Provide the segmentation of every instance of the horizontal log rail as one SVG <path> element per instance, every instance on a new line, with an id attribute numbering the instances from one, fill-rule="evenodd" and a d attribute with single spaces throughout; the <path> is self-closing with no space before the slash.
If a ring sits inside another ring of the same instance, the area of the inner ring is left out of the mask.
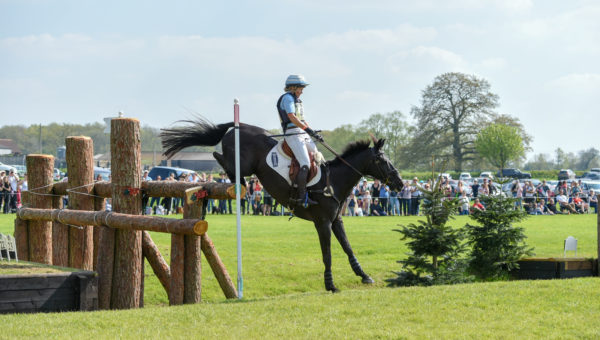
<path id="1" fill-rule="evenodd" d="M 235 185 L 230 183 L 218 183 L 214 182 L 208 183 L 199 183 L 172 181 L 144 181 L 141 188 L 143 193 L 150 197 L 185 197 L 185 191 L 192 188 L 199 188 L 207 191 L 208 198 L 215 199 L 235 199 Z M 103 181 L 94 184 L 94 189 L 92 192 L 94 195 L 106 198 L 110 198 L 112 194 L 112 183 Z M 52 193 L 58 195 L 67 195 L 68 182 L 58 182 L 53 184 Z M 245 193 L 245 188 L 242 186 L 242 197 Z M 77 188 L 70 193 L 76 192 Z"/>
<path id="2" fill-rule="evenodd" d="M 142 230 L 185 235 L 203 235 L 207 231 L 208 225 L 206 221 L 198 219 L 175 219 L 149 216 L 124 214 L 107 211 L 86 211 L 63 209 L 46 209 L 22 208 L 17 211 L 17 217 L 24 220 L 47 221 L 53 221 L 71 225 L 102 225 L 117 229 Z"/>

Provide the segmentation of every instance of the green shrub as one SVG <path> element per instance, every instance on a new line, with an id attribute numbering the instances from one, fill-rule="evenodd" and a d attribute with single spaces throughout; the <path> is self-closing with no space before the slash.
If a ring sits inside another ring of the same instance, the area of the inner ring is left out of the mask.
<path id="1" fill-rule="evenodd" d="M 475 209 L 470 217 L 481 225 L 473 225 L 469 224 L 465 226 L 468 237 L 468 244 L 471 248 L 469 270 L 480 279 L 491 280 L 506 277 L 510 271 L 518 267 L 517 262 L 524 256 L 533 255 L 533 248 L 529 248 L 524 241 L 526 237 L 523 228 L 511 225 L 526 218 L 526 212 L 520 209 L 514 209 L 514 199 L 500 196 L 483 196 L 479 198 L 486 207 L 484 211 Z"/>
<path id="2" fill-rule="evenodd" d="M 439 184 L 436 184 L 432 190 L 421 189 L 424 195 L 423 210 L 427 220 L 419 220 L 416 224 L 400 225 L 402 229 L 393 229 L 402 234 L 402 240 L 409 240 L 407 246 L 411 252 L 405 260 L 396 261 L 402 265 L 403 270 L 399 272 L 393 272 L 398 276 L 387 280 L 389 286 L 408 286 L 419 285 L 423 286 L 441 284 L 451 284 L 471 281 L 470 277 L 466 275 L 467 263 L 465 259 L 460 257 L 465 250 L 464 240 L 465 236 L 464 229 L 451 227 L 447 223 L 457 211 L 459 200 L 445 199 L 444 193 L 439 190 Z"/>

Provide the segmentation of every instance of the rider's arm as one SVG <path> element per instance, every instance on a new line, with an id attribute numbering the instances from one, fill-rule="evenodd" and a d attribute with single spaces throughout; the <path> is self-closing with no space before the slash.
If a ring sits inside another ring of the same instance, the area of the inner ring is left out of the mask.
<path id="1" fill-rule="evenodd" d="M 298 127 L 304 130 L 308 127 L 308 124 L 301 122 L 296 116 L 296 115 L 292 113 L 288 113 L 288 117 L 292 123 L 293 123 Z"/>

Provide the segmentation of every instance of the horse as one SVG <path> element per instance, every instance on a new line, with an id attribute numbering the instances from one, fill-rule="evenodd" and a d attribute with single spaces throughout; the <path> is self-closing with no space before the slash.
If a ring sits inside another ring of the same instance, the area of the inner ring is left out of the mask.
<path id="1" fill-rule="evenodd" d="M 403 182 L 399 173 L 382 151 L 385 141 L 371 136 L 371 140 L 361 140 L 348 144 L 341 155 L 320 165 L 323 176 L 317 183 L 307 188 L 310 196 L 318 204 L 306 206 L 293 206 L 293 215 L 313 222 L 319 237 L 323 263 L 325 267 L 324 280 L 326 290 L 334 293 L 339 291 L 334 284 L 331 268 L 331 255 L 330 248 L 332 231 L 343 249 L 355 274 L 362 278 L 362 283 L 369 284 L 374 283 L 373 279 L 365 273 L 354 254 L 346 235 L 341 215 L 344 203 L 354 187 L 363 176 L 371 176 L 389 185 L 392 190 L 400 191 L 403 187 Z M 212 154 L 233 182 L 235 178 L 235 144 L 233 122 L 216 125 L 199 116 L 196 120 L 183 120 L 184 126 L 162 129 L 161 136 L 164 155 L 168 158 L 185 148 L 193 146 L 214 146 L 221 142 L 222 146 L 222 154 L 216 151 Z M 240 123 L 239 127 L 240 149 L 240 183 L 245 186 L 244 176 L 256 175 L 267 192 L 284 206 L 290 207 L 292 188 L 285 179 L 272 169 L 266 162 L 267 153 L 278 143 L 268 131 L 256 126 Z"/>

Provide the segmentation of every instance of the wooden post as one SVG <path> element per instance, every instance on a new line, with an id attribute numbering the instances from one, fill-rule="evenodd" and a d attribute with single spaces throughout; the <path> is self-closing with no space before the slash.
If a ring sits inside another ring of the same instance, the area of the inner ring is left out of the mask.
<path id="1" fill-rule="evenodd" d="M 201 235 L 201 244 L 202 250 L 224 294 L 228 299 L 232 299 L 237 298 L 237 291 L 226 269 L 214 247 L 214 245 L 208 234 Z"/>
<path id="2" fill-rule="evenodd" d="M 52 190 L 54 162 L 54 157 L 50 155 L 29 155 L 25 158 L 28 171 L 29 191 L 29 199 L 31 206 L 35 208 L 48 209 L 52 208 L 52 200 L 50 195 Z M 48 264 L 52 264 L 52 223 L 45 221 L 32 221 L 28 223 L 28 238 L 29 260 L 35 262 Z"/>
<path id="3" fill-rule="evenodd" d="M 69 266 L 69 226 L 66 225 L 58 221 L 52 221 L 52 233 L 53 255 L 53 264 L 57 266 L 62 266 L 66 267 Z M 52 196 L 52 209 L 63 209 L 63 200 L 61 196 Z"/>
<path id="4" fill-rule="evenodd" d="M 184 268 L 185 241 L 183 235 L 171 234 L 171 259 L 170 263 L 171 277 L 169 295 L 169 301 L 170 305 L 179 305 L 183 303 L 184 293 Z"/>
<path id="5" fill-rule="evenodd" d="M 66 138 L 65 142 L 66 146 L 66 160 L 68 169 L 69 209 L 74 210 L 94 210 L 94 200 L 92 194 L 93 190 L 94 172 L 93 149 L 93 141 L 90 137 L 78 136 L 71 136 Z M 93 270 L 93 227 L 88 225 L 78 227 L 69 227 L 69 266 L 75 268 L 80 268 L 86 270 Z"/>
<path id="6" fill-rule="evenodd" d="M 25 261 L 29 261 L 28 242 L 28 221 L 20 219 L 18 216 L 15 220 L 15 228 L 14 235 L 17 248 L 17 253 L 20 260 Z"/>
<path id="7" fill-rule="evenodd" d="M 184 264 L 184 292 L 183 303 L 199 303 L 201 299 L 201 240 L 200 236 L 192 235 L 185 235 L 184 238 L 185 247 Z M 202 212 L 202 199 L 198 202 L 184 203 L 183 216 L 184 219 L 199 218 L 204 219 Z"/>
<path id="8" fill-rule="evenodd" d="M 139 120 L 131 118 L 114 118 L 111 122 L 111 143 L 112 207 L 115 212 L 137 215 L 141 215 L 141 140 Z M 140 300 L 142 284 L 142 232 L 138 230 L 119 230 L 115 231 L 115 252 L 111 304 L 111 308 L 116 309 L 140 308 Z"/>
<path id="9" fill-rule="evenodd" d="M 98 304 L 100 309 L 111 309 L 111 300 L 114 265 L 115 247 L 115 234 L 116 230 L 105 226 L 101 226 L 99 234 L 97 262 L 97 266 L 96 270 L 98 273 Z"/>
<path id="10" fill-rule="evenodd" d="M 98 251 L 100 240 L 100 235 L 102 226 L 94 226 L 93 243 L 93 266 L 94 270 L 97 270 L 98 255 Z M 105 207 L 106 199 L 99 197 L 94 197 L 94 211 L 104 211 Z"/>

